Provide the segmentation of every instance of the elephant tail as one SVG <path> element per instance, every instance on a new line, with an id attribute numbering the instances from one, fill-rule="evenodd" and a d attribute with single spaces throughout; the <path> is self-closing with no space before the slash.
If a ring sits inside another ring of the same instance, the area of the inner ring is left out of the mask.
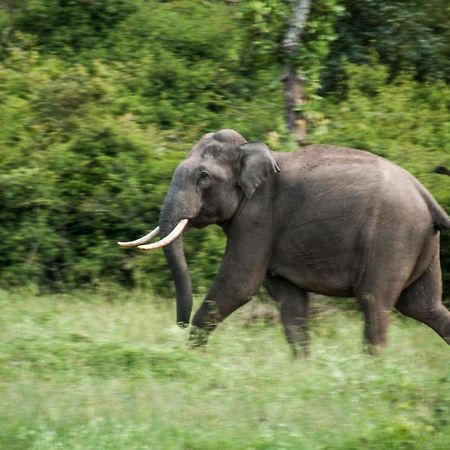
<path id="1" fill-rule="evenodd" d="M 421 183 L 416 180 L 416 184 L 423 199 L 427 205 L 434 223 L 438 230 L 450 229 L 450 217 L 445 211 L 436 201 L 429 192 Z"/>
<path id="2" fill-rule="evenodd" d="M 436 173 L 445 175 L 450 176 L 450 169 L 444 166 L 438 166 L 433 169 L 434 174 L 435 173 Z"/>
<path id="3" fill-rule="evenodd" d="M 448 229 L 450 229 L 450 218 L 442 208 L 436 203 L 433 204 L 438 207 L 434 210 L 430 210 L 432 214 L 433 220 L 436 226 L 439 230 Z"/>

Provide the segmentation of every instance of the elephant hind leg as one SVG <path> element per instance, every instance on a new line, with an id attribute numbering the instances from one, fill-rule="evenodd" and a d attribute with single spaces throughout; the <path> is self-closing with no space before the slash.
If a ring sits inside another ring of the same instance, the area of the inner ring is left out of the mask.
<path id="1" fill-rule="evenodd" d="M 376 293 L 373 293 L 369 291 L 369 292 L 360 293 L 357 298 L 363 312 L 365 321 L 364 332 L 365 343 L 367 347 L 367 351 L 373 355 L 377 355 L 381 349 L 387 345 L 387 336 L 389 315 L 392 309 L 396 299 L 393 302 L 389 301 L 392 295 L 387 296 Z"/>
<path id="2" fill-rule="evenodd" d="M 442 303 L 442 284 L 440 263 L 438 255 L 436 255 L 429 267 L 416 281 L 403 291 L 395 308 L 405 315 L 410 317 L 427 325 L 431 328 L 438 334 L 450 345 L 450 313 Z"/>
<path id="3" fill-rule="evenodd" d="M 269 293 L 273 299 L 280 303 L 281 317 L 287 340 L 290 345 L 295 357 L 300 353 L 306 356 L 309 354 L 309 338 L 308 321 L 309 301 L 307 293 L 286 279 L 281 277 L 268 275 L 266 278 L 266 286 Z"/>

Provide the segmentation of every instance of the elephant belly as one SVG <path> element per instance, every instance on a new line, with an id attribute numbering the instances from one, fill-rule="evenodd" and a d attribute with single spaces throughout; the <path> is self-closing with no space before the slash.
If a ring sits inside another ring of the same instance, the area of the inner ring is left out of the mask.
<path id="1" fill-rule="evenodd" d="M 319 231 L 317 225 L 312 227 L 302 227 L 296 236 L 288 235 L 279 241 L 269 267 L 270 274 L 283 277 L 305 290 L 325 295 L 338 296 L 351 296 L 359 276 L 362 259 L 360 255 L 364 252 L 359 247 L 357 240 L 343 236 L 336 237 L 334 233 Z"/>

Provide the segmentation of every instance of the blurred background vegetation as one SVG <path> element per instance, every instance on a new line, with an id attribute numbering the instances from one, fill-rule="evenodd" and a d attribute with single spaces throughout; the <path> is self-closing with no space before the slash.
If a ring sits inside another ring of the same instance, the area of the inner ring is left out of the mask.
<path id="1" fill-rule="evenodd" d="M 282 82 L 283 64 L 280 46 L 292 10 L 290 0 L 226 1 L 212 0 L 58 0 L 2 0 L 0 8 L 0 282 L 2 287 L 32 284 L 44 289 L 62 289 L 109 282 L 148 288 L 167 296 L 173 285 L 161 251 L 146 255 L 119 249 L 114 242 L 138 237 L 156 225 L 161 204 L 174 168 L 202 133 L 232 127 L 249 139 L 265 140 L 273 150 L 290 151 L 296 146 L 286 130 Z M 311 143 L 329 143 L 369 150 L 395 161 L 418 177 L 450 212 L 450 178 L 430 173 L 435 165 L 450 165 L 449 77 L 450 73 L 450 8 L 447 0 L 315 0 L 296 58 L 303 75 L 307 77 L 307 102 L 304 110 Z M 219 228 L 188 232 L 186 248 L 195 287 L 201 290 L 215 273 L 225 244 Z M 450 234 L 443 234 L 442 254 L 445 279 L 450 292 Z"/>

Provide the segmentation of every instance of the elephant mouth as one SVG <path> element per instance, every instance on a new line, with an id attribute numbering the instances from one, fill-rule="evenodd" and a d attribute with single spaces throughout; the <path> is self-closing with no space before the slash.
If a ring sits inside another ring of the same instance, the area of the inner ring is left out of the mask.
<path id="1" fill-rule="evenodd" d="M 189 225 L 196 228 L 200 229 L 212 224 L 213 223 L 215 223 L 214 220 L 203 216 L 203 218 L 198 217 L 190 220 Z"/>
<path id="2" fill-rule="evenodd" d="M 118 245 L 124 248 L 129 248 L 136 247 L 140 249 L 145 251 L 149 251 L 155 249 L 164 247 L 170 244 L 182 234 L 188 224 L 189 219 L 181 219 L 178 223 L 169 234 L 162 239 L 154 243 L 146 244 L 151 240 L 159 234 L 160 230 L 159 226 L 144 236 L 140 238 L 133 241 L 123 242 L 117 242 Z"/>

